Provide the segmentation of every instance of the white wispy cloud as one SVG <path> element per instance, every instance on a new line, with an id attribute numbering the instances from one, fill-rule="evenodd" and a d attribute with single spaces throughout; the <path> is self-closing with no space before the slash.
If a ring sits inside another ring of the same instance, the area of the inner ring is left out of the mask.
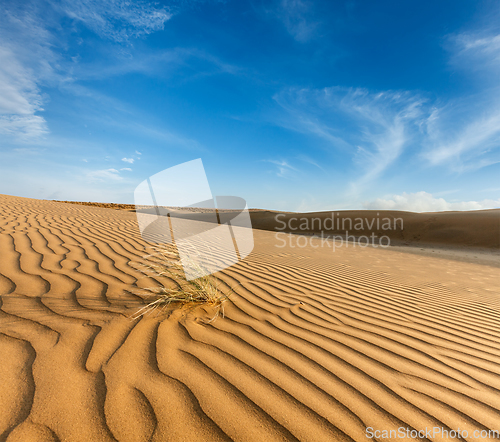
<path id="1" fill-rule="evenodd" d="M 48 124 L 43 115 L 43 104 L 47 99 L 42 92 L 42 87 L 50 85 L 60 85 L 73 80 L 72 75 L 75 60 L 71 63 L 63 59 L 57 47 L 65 44 L 63 36 L 57 34 L 61 21 L 67 16 L 84 23 L 102 37 L 118 42 L 145 35 L 161 29 L 171 15 L 166 9 L 144 1 L 132 2 L 124 0 L 109 0 L 98 2 L 91 0 L 65 0 L 61 3 L 55 2 L 23 2 L 23 6 L 14 2 L 3 5 L 0 17 L 0 134 L 18 141 L 40 142 L 49 132 Z"/>
<path id="2" fill-rule="evenodd" d="M 498 89 L 483 94 L 452 102 L 440 108 L 435 108 L 426 122 L 427 137 L 424 144 L 423 157 L 429 161 L 431 165 L 445 165 L 457 171 L 480 168 L 500 161 L 500 93 Z"/>
<path id="3" fill-rule="evenodd" d="M 374 93 L 361 89 L 331 87 L 322 89 L 293 89 L 275 95 L 274 99 L 288 113 L 288 117 L 278 122 L 289 129 L 318 136 L 327 141 L 331 149 L 343 151 L 351 155 L 353 161 L 363 169 L 358 183 L 365 183 L 380 176 L 388 166 L 395 162 L 409 144 L 414 143 L 425 114 L 422 109 L 425 101 L 417 95 L 408 92 L 388 91 Z"/>
<path id="4" fill-rule="evenodd" d="M 126 162 L 132 164 L 133 164 L 135 160 L 133 158 L 129 158 L 123 157 L 121 161 Z"/>
<path id="5" fill-rule="evenodd" d="M 434 104 L 418 95 L 407 91 L 400 92 L 396 91 L 370 92 L 363 89 L 347 89 L 335 87 L 318 90 L 310 89 L 291 89 L 275 95 L 274 99 L 286 112 L 286 116 L 274 117 L 276 123 L 290 130 L 318 137 L 326 141 L 329 148 L 351 156 L 352 161 L 358 168 L 358 178 L 351 183 L 354 190 L 382 176 L 384 172 L 393 166 L 404 152 L 408 151 L 421 167 L 442 166 L 455 172 L 461 172 L 480 168 L 500 162 L 500 87 L 491 87 L 480 93 Z"/>
<path id="6" fill-rule="evenodd" d="M 436 105 L 426 124 L 427 136 L 423 156 L 433 165 L 446 165 L 459 172 L 466 170 L 479 168 L 500 162 L 500 28 L 496 22 L 490 25 L 484 25 L 479 29 L 448 36 L 447 45 L 450 52 L 450 65 L 468 75 L 481 91 L 474 94 L 453 99 L 444 104 Z"/>
<path id="7" fill-rule="evenodd" d="M 459 211 L 470 210 L 475 210 L 500 208 L 500 199 L 496 200 L 491 200 L 487 199 L 479 201 L 447 201 L 443 198 L 436 198 L 431 194 L 424 191 L 413 193 L 405 193 L 398 195 L 394 195 L 385 199 L 380 198 L 363 204 L 365 209 L 378 210 L 399 210 L 415 212 Z"/>
<path id="8" fill-rule="evenodd" d="M 277 169 L 275 173 L 276 173 L 276 176 L 284 178 L 284 177 L 288 177 L 294 172 L 298 172 L 298 169 L 289 164 L 290 163 L 285 160 L 262 160 L 265 162 L 270 163 L 275 165 Z"/>
<path id="9" fill-rule="evenodd" d="M 165 23 L 173 16 L 165 7 L 157 7 L 157 5 L 139 0 L 132 2 L 125 0 L 105 0 L 97 2 L 93 0 L 64 0 L 61 7 L 68 16 L 83 23 L 90 29 L 102 37 L 118 42 L 124 42 L 132 38 L 140 37 L 162 29 Z"/>
<path id="10" fill-rule="evenodd" d="M 0 17 L 0 134 L 22 141 L 34 141 L 48 133 L 47 121 L 37 113 L 43 111 L 43 100 L 39 85 L 41 81 L 46 81 L 54 74 L 50 64 L 54 59 L 49 48 L 50 42 L 50 37 L 38 24 L 32 12 L 28 10 L 14 13 L 6 8 Z"/>
<path id="11" fill-rule="evenodd" d="M 463 51 L 476 51 L 488 58 L 492 61 L 496 62 L 500 62 L 500 34 L 493 35 L 482 37 L 474 37 L 467 34 L 463 34 L 459 37 L 463 46 Z"/>
<path id="12" fill-rule="evenodd" d="M 91 171 L 87 172 L 86 177 L 91 181 L 109 181 L 107 180 L 115 181 L 122 180 L 123 178 L 118 170 L 112 168 L 108 168 L 110 169 L 106 169 Z"/>
<path id="13" fill-rule="evenodd" d="M 475 93 L 444 99 L 437 97 L 433 102 L 409 91 L 389 91 L 375 92 L 357 88 L 293 89 L 285 90 L 273 97 L 287 113 L 278 117 L 273 116 L 274 122 L 288 129 L 321 138 L 334 150 L 351 156 L 359 177 L 351 183 L 353 190 L 378 178 L 395 165 L 403 153 L 407 152 L 419 168 L 439 167 L 460 173 L 488 166 L 500 162 L 500 41 L 500 9 L 491 13 L 491 18 L 475 29 L 447 36 L 445 46 L 449 51 L 450 66 L 466 74 L 475 84 Z M 301 7 L 301 1 L 288 3 L 290 11 Z"/>
<path id="14" fill-rule="evenodd" d="M 21 142 L 35 142 L 37 141 L 49 132 L 46 121 L 43 117 L 36 115 L 22 115 L 0 115 L 0 134 L 11 137 Z"/>
<path id="15" fill-rule="evenodd" d="M 137 73 L 162 78 L 167 78 L 175 75 L 179 68 L 191 67 L 192 72 L 183 76 L 183 81 L 190 81 L 198 77 L 224 73 L 233 74 L 241 72 L 241 68 L 225 61 L 199 48 L 185 47 L 179 47 L 168 49 L 153 49 L 141 48 L 140 52 L 131 45 L 126 47 L 122 45 L 118 50 L 112 46 L 112 50 L 108 52 L 109 56 L 86 63 L 74 62 L 71 66 L 71 71 L 74 78 L 80 80 L 111 78 L 133 73 Z"/>
<path id="16" fill-rule="evenodd" d="M 142 155 L 142 153 L 136 150 L 135 153 L 138 155 Z"/>
<path id="17" fill-rule="evenodd" d="M 130 168 L 121 168 L 120 171 L 132 171 L 132 169 Z"/>
<path id="18" fill-rule="evenodd" d="M 312 165 L 316 167 L 321 170 L 324 170 L 322 166 L 319 165 L 317 161 L 314 160 L 308 156 L 303 154 L 300 155 L 296 158 L 301 161 Z"/>
<path id="19" fill-rule="evenodd" d="M 483 30 L 478 32 L 466 32 L 459 34 L 450 36 L 447 44 L 451 47 L 452 53 L 450 61 L 452 65 L 464 70 L 476 72 L 488 70 L 492 70 L 496 72 L 500 69 L 500 28 Z"/>

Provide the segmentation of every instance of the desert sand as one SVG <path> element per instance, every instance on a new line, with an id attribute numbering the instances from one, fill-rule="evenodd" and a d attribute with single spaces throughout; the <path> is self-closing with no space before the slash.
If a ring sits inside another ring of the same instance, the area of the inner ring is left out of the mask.
<path id="1" fill-rule="evenodd" d="M 139 271 L 152 247 L 140 237 L 134 212 L 0 195 L 0 442 L 98 441 L 320 441 L 367 440 L 367 428 L 382 430 L 441 428 L 468 432 L 468 440 L 486 441 L 479 431 L 500 430 L 500 275 L 494 240 L 486 265 L 462 256 L 461 260 L 407 252 L 399 248 L 328 247 L 310 236 L 306 247 L 282 246 L 272 231 L 254 229 L 255 249 L 246 259 L 216 275 L 224 291 L 231 294 L 224 308 L 225 316 L 208 323 L 213 314 L 207 306 L 190 309 L 177 306 L 133 320 L 134 313 L 146 304 L 144 289 L 164 282 Z M 436 215 L 435 222 L 451 232 L 445 241 L 461 246 L 488 246 L 472 231 L 478 225 L 495 232 L 496 212 L 487 212 L 473 221 L 462 222 L 452 215 Z M 441 236 L 423 228 L 431 243 Z M 450 440 L 439 435 L 411 440 Z"/>

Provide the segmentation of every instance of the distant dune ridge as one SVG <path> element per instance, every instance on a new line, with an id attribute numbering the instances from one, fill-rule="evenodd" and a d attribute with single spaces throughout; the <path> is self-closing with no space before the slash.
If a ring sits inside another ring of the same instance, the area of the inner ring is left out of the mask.
<path id="1" fill-rule="evenodd" d="M 500 249 L 500 209 L 463 212 L 452 212 L 418 213 L 399 211 L 386 211 L 362 210 L 304 213 L 289 213 L 281 214 L 269 211 L 261 211 L 252 213 L 252 225 L 256 228 L 268 230 L 277 230 L 289 233 L 302 233 L 332 235 L 345 235 L 347 230 L 350 235 L 369 236 L 373 233 L 378 237 L 387 236 L 395 244 L 430 245 L 480 247 L 491 249 Z M 291 227 L 298 229 L 292 231 Z"/>
<path id="2" fill-rule="evenodd" d="M 191 310 L 174 306 L 160 315 L 146 315 L 135 321 L 130 317 L 147 303 L 145 288 L 170 283 L 159 277 L 148 277 L 140 270 L 152 248 L 140 236 L 132 207 L 121 210 L 0 195 L 0 442 L 91 441 L 367 441 L 367 429 L 392 431 L 433 429 L 467 432 L 469 441 L 484 441 L 493 430 L 500 430 L 500 279 L 498 267 L 411 254 L 392 249 L 322 247 L 321 238 L 309 238 L 306 247 L 280 246 L 274 231 L 277 212 L 253 211 L 255 249 L 245 260 L 216 274 L 223 291 L 234 290 L 225 306 L 225 317 L 207 324 L 213 313 L 208 307 Z M 403 217 L 404 231 L 390 230 L 402 242 L 452 245 L 498 249 L 498 210 L 476 212 L 421 214 L 379 211 L 380 218 Z M 328 217 L 321 213 L 301 215 L 286 213 L 280 218 L 287 226 L 291 217 Z M 370 217 L 371 211 L 342 212 L 344 217 Z M 411 440 L 450 440 L 435 432 L 431 438 L 419 437 Z M 309 227 L 307 234 L 322 233 Z"/>
<path id="3" fill-rule="evenodd" d="M 379 237 L 387 236 L 394 245 L 436 245 L 452 247 L 474 247 L 492 249 L 500 249 L 500 209 L 473 211 L 420 213 L 384 210 L 371 210 L 331 211 L 300 213 L 250 209 L 253 228 L 287 233 L 325 235 L 345 235 L 364 236 L 370 236 L 374 234 Z M 136 210 L 133 204 L 117 204 L 68 202 L 70 203 L 132 211 Z M 202 209 L 190 208 L 192 212 L 202 212 Z"/>

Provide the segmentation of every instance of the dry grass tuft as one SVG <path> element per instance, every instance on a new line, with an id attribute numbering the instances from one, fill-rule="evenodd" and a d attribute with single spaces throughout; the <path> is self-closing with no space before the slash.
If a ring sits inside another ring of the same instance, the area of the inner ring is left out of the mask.
<path id="1" fill-rule="evenodd" d="M 212 275 L 203 276 L 193 280 L 187 280 L 176 247 L 171 245 L 167 245 L 160 247 L 154 247 L 155 252 L 145 257 L 149 262 L 143 265 L 144 271 L 148 276 L 156 278 L 161 277 L 170 279 L 172 287 L 165 286 L 146 288 L 151 297 L 155 299 L 139 310 L 131 318 L 137 319 L 144 315 L 159 310 L 164 310 L 172 304 L 177 304 L 194 308 L 198 306 L 205 305 L 215 308 L 216 313 L 209 323 L 213 321 L 220 316 L 224 317 L 224 310 L 223 305 L 232 291 L 228 294 L 224 294 L 219 287 L 219 280 Z M 189 264 L 196 270 L 201 270 L 199 264 L 193 262 Z"/>

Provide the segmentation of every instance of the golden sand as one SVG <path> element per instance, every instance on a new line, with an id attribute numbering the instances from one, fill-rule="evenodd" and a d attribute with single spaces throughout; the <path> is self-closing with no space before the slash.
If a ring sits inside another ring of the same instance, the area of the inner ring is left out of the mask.
<path id="1" fill-rule="evenodd" d="M 435 427 L 469 432 L 469 440 L 486 440 L 473 437 L 474 431 L 500 430 L 500 280 L 498 267 L 403 252 L 398 249 L 325 248 L 317 238 L 307 248 L 278 247 L 273 231 L 254 230 L 255 248 L 248 258 L 216 275 L 225 291 L 235 288 L 225 306 L 225 317 L 209 323 L 210 307 L 191 310 L 173 307 L 159 315 L 146 315 L 135 321 L 130 317 L 146 303 L 140 290 L 163 281 L 145 277 L 138 269 L 151 248 L 140 236 L 133 212 L 5 196 L 0 198 L 0 442 L 35 441 L 250 441 L 367 441 L 366 428 L 393 430 L 404 428 L 420 430 Z"/>

